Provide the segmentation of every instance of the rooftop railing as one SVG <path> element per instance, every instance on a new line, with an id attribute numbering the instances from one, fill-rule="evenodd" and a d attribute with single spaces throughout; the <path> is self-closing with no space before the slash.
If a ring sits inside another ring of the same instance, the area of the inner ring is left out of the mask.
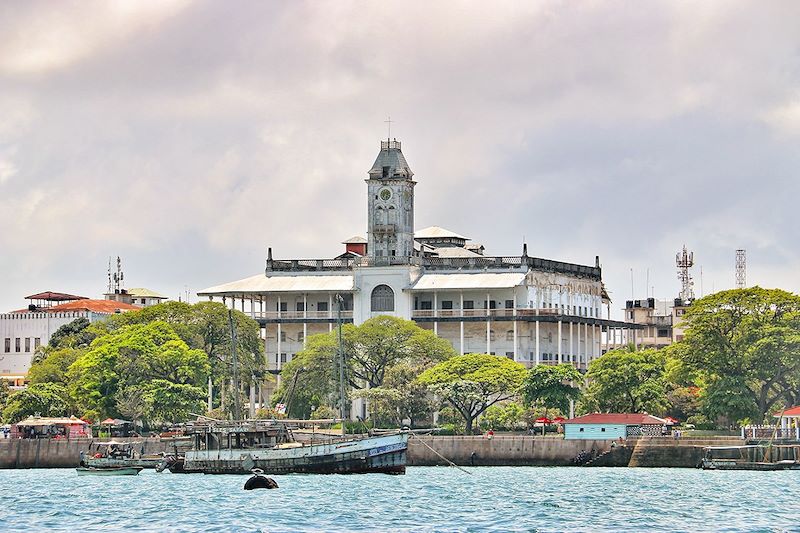
<path id="1" fill-rule="evenodd" d="M 306 271 L 351 270 L 356 267 L 410 265 L 421 266 L 429 270 L 504 270 L 526 268 L 542 271 L 561 273 L 598 280 L 601 279 L 601 267 L 582 265 L 526 256 L 441 257 L 396 256 L 374 257 L 364 257 L 333 259 L 313 259 L 267 260 L 266 271 Z"/>

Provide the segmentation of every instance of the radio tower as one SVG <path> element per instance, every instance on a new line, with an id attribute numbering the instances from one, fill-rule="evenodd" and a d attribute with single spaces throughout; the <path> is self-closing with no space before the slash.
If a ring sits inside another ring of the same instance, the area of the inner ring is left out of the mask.
<path id="1" fill-rule="evenodd" d="M 681 289 L 679 296 L 683 301 L 694 300 L 693 281 L 689 269 L 694 265 L 693 256 L 693 252 L 688 252 L 684 244 L 682 251 L 676 254 L 676 263 L 678 271 L 678 278 L 681 283 Z"/>
<path id="2" fill-rule="evenodd" d="M 746 287 L 746 251 L 743 249 L 736 249 L 735 270 L 735 274 L 736 288 L 742 289 Z"/>

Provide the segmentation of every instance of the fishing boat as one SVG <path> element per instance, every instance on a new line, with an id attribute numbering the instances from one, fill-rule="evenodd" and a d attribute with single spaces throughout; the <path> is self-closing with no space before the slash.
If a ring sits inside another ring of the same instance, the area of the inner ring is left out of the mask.
<path id="1" fill-rule="evenodd" d="M 698 466 L 705 470 L 754 470 L 763 471 L 786 470 L 800 470 L 800 445 L 752 444 L 754 445 L 728 446 L 709 446 L 703 448 L 703 458 Z"/>
<path id="2" fill-rule="evenodd" d="M 295 439 L 293 431 L 303 423 L 324 421 L 249 420 L 237 421 L 214 421 L 200 421 L 190 431 L 193 441 L 193 448 L 182 457 L 168 457 L 163 467 L 174 473 L 243 474 L 259 469 L 266 474 L 309 473 L 333 474 L 370 473 L 404 474 L 406 467 L 408 432 L 400 431 L 385 435 L 348 438 L 321 437 L 322 442 L 302 442 Z"/>
<path id="3" fill-rule="evenodd" d="M 123 467 L 107 466 L 105 467 L 78 467 L 76 470 L 78 475 L 95 475 L 110 476 L 133 475 L 138 475 L 141 470 L 143 470 L 143 467 L 135 466 Z"/>
<path id="4" fill-rule="evenodd" d="M 154 468 L 163 460 L 163 454 L 155 454 L 147 455 L 135 450 L 137 445 L 142 443 L 137 441 L 131 442 L 112 441 L 96 443 L 90 446 L 88 453 L 81 452 L 80 462 L 80 466 L 85 467 L 105 468 L 108 467 L 131 467 Z M 91 450 L 94 446 L 94 452 Z"/>

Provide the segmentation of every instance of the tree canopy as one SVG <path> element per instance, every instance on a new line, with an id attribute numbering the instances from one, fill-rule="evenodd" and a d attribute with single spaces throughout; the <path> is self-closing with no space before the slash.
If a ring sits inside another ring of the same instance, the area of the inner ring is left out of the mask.
<path id="1" fill-rule="evenodd" d="M 637 351 L 630 347 L 610 351 L 590 362 L 586 378 L 588 382 L 584 397 L 584 407 L 599 411 L 636 413 L 640 412 L 661 413 L 668 407 L 665 373 L 666 353 L 655 349 L 648 349 Z"/>
<path id="2" fill-rule="evenodd" d="M 25 389 L 11 393 L 6 401 L 3 411 L 3 419 L 10 423 L 15 423 L 28 417 L 37 414 L 44 417 L 58 417 L 70 415 L 73 411 L 69 395 L 66 389 L 62 384 L 54 383 L 36 383 L 30 385 Z"/>
<path id="3" fill-rule="evenodd" d="M 348 394 L 351 389 L 369 391 L 358 395 L 376 403 L 377 412 L 383 410 L 382 414 L 393 418 L 400 412 L 406 412 L 408 418 L 408 410 L 425 403 L 407 401 L 413 387 L 410 383 L 411 378 L 436 362 L 444 360 L 456 353 L 449 342 L 434 335 L 432 331 L 421 328 L 411 321 L 389 316 L 377 316 L 357 326 L 350 324 L 343 326 L 342 336 Z M 312 406 L 335 405 L 338 400 L 338 330 L 328 333 L 309 336 L 304 349 L 282 368 L 282 384 L 276 392 L 275 399 L 288 404 L 290 416 L 309 416 Z M 391 386 L 383 387 L 388 375 L 392 375 Z M 401 371 L 407 364 L 412 371 Z M 405 375 L 406 383 L 400 383 Z M 388 415 L 393 409 L 396 414 Z"/>
<path id="4" fill-rule="evenodd" d="M 761 423 L 779 405 L 800 403 L 800 296 L 782 290 L 755 287 L 717 292 L 696 301 L 688 308 L 685 317 L 685 338 L 670 348 L 670 354 L 683 365 L 683 374 L 701 388 L 701 401 L 704 412 L 711 418 L 724 417 L 730 420 L 749 418 Z"/>
<path id="5" fill-rule="evenodd" d="M 545 414 L 548 407 L 556 408 L 562 413 L 569 412 L 570 401 L 575 401 L 581 396 L 580 385 L 583 381 L 583 376 L 572 364 L 563 363 L 555 366 L 538 365 L 530 369 L 523 382 L 521 390 L 523 399 L 526 407 L 537 406 L 545 408 Z"/>
<path id="6" fill-rule="evenodd" d="M 458 411 L 464 419 L 466 433 L 471 435 L 475 418 L 495 403 L 509 399 L 517 393 L 526 375 L 526 370 L 523 365 L 505 357 L 474 353 L 462 355 L 457 355 L 437 364 L 420 375 L 418 380 Z"/>

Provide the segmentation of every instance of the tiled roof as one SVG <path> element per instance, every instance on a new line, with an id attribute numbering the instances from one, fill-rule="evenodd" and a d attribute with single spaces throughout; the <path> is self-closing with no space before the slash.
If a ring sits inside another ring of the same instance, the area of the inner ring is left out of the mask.
<path id="1" fill-rule="evenodd" d="M 437 226 L 432 226 L 415 231 L 414 237 L 418 239 L 452 238 L 466 240 L 470 240 L 469 238 L 456 233 L 450 230 Z"/>
<path id="2" fill-rule="evenodd" d="M 367 244 L 368 240 L 365 238 L 361 236 L 354 236 L 342 242 L 342 244 Z"/>
<path id="3" fill-rule="evenodd" d="M 614 424 L 637 425 L 663 425 L 665 420 L 651 415 L 638 413 L 593 413 L 567 420 L 563 424 Z"/>
<path id="4" fill-rule="evenodd" d="M 68 294 L 49 291 L 47 291 L 40 293 L 36 294 L 25 297 L 25 299 L 45 300 L 52 301 L 68 301 L 75 300 L 86 299 L 86 297 Z"/>
<path id="5" fill-rule="evenodd" d="M 168 299 L 166 297 L 146 288 L 132 288 L 127 290 L 127 293 L 132 296 L 142 298 L 149 298 Z"/>
<path id="6" fill-rule="evenodd" d="M 56 312 L 82 310 L 86 310 L 97 313 L 106 313 L 111 314 L 120 311 L 127 311 L 140 310 L 141 307 L 121 302 L 110 300 L 104 300 L 84 299 L 57 305 L 44 310 L 48 312 Z"/>
<path id="7" fill-rule="evenodd" d="M 794 407 L 788 408 L 783 412 L 783 416 L 792 417 L 800 417 L 800 406 L 796 406 Z M 778 412 L 777 412 L 773 415 L 776 417 L 780 417 L 782 413 Z"/>

